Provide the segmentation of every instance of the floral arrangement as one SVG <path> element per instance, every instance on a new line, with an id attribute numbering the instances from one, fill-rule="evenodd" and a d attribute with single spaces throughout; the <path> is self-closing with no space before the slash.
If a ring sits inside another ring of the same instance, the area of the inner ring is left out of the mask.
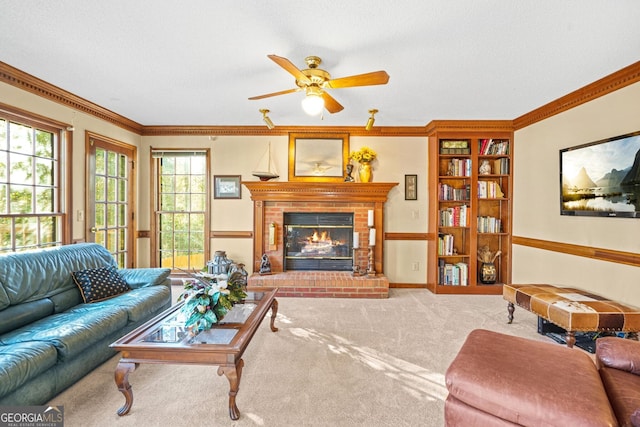
<path id="1" fill-rule="evenodd" d="M 236 271 L 228 275 L 224 274 L 215 275 L 206 273 L 188 274 L 192 277 L 184 282 L 184 292 L 178 297 L 178 301 L 186 301 L 181 310 L 186 317 L 185 327 L 193 326 L 195 330 L 207 330 L 220 321 L 233 306 L 245 299 L 247 295 L 244 289 L 246 282 L 241 272 Z"/>
<path id="2" fill-rule="evenodd" d="M 363 146 L 360 150 L 351 152 L 350 157 L 353 160 L 359 163 L 369 163 L 376 159 L 377 153 L 369 147 Z"/>

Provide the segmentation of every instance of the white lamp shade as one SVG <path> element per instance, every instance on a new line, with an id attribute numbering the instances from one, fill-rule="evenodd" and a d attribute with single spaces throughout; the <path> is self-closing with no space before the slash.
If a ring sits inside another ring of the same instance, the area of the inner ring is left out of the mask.
<path id="1" fill-rule="evenodd" d="M 312 94 L 308 94 L 302 101 L 302 107 L 305 112 L 309 115 L 315 116 L 320 114 L 324 108 L 324 101 L 322 97 L 318 95 Z"/>

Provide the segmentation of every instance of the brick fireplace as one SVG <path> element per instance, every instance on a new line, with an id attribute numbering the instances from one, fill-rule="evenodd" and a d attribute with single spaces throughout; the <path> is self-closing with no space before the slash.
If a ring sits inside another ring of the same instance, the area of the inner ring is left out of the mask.
<path id="1" fill-rule="evenodd" d="M 398 183 L 335 183 L 313 182 L 242 182 L 251 193 L 254 209 L 254 246 L 253 250 L 254 262 L 254 271 L 259 271 L 262 255 L 267 254 L 271 263 L 272 274 L 266 275 L 253 274 L 249 280 L 249 286 L 258 287 L 280 287 L 279 295 L 290 296 L 360 297 L 373 298 L 386 298 L 388 294 L 388 281 L 384 273 L 383 257 L 384 215 L 384 207 L 389 191 Z M 376 233 L 373 254 L 375 275 L 357 276 L 348 271 L 285 271 L 284 254 L 285 235 L 284 230 L 284 213 L 346 213 L 353 214 L 353 230 L 360 235 L 360 249 L 356 251 L 356 264 L 362 268 L 366 268 L 368 263 L 369 228 L 367 223 L 369 210 L 373 211 Z M 273 233 L 274 241 L 270 241 L 270 232 Z"/>

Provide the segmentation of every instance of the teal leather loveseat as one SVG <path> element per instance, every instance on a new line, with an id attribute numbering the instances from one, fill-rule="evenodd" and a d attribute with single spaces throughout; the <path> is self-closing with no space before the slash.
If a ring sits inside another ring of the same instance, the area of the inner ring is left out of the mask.
<path id="1" fill-rule="evenodd" d="M 0 255 L 0 405 L 42 405 L 116 353 L 108 345 L 170 306 L 171 300 L 169 269 L 154 268 L 118 269 L 112 255 L 101 245 L 90 243 L 83 243 L 36 251 Z M 126 287 L 115 296 L 105 297 L 95 271 L 107 271 Z M 85 303 L 93 285 L 95 302 Z M 76 284 L 81 276 L 88 280 L 82 282 L 84 289 Z"/>

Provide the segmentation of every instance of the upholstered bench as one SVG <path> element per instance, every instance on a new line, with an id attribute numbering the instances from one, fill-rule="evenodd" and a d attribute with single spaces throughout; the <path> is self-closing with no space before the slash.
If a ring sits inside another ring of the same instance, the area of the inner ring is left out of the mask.
<path id="1" fill-rule="evenodd" d="M 450 426 L 481 427 L 521 425 L 526 426 L 565 426 L 598 427 L 618 425 L 594 361 L 582 350 L 568 348 L 549 343 L 478 329 L 471 332 L 446 373 L 445 378 L 449 394 L 445 403 L 445 425 Z"/>
<path id="2" fill-rule="evenodd" d="M 575 342 L 575 331 L 590 332 L 604 331 L 627 332 L 633 338 L 637 338 L 637 333 L 640 329 L 640 308 L 624 304 L 580 289 L 559 287 L 546 284 L 504 284 L 503 289 L 503 297 L 508 303 L 508 320 L 510 324 L 513 320 L 514 304 L 527 310 L 566 330 L 566 342 L 568 347 L 572 347 Z"/>

